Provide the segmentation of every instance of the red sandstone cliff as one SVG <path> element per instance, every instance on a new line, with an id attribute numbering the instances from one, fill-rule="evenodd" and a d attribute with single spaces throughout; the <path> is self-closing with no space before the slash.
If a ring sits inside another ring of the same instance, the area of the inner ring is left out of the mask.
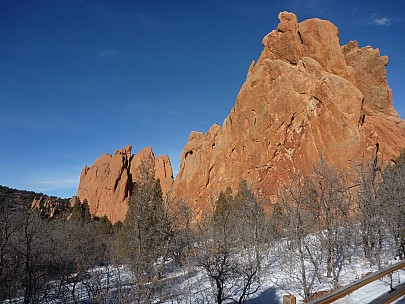
<path id="1" fill-rule="evenodd" d="M 311 19 L 298 23 L 296 15 L 282 11 L 279 15 L 280 22 L 277 28 L 263 38 L 264 49 L 258 61 L 250 66 L 246 80 L 239 93 L 235 105 L 221 127 L 215 123 L 207 133 L 192 132 L 181 156 L 180 170 L 173 185 L 172 172 L 169 159 L 165 157 L 154 158 L 156 165 L 156 177 L 160 178 L 164 194 L 172 187 L 172 196 L 184 199 L 198 209 L 203 210 L 229 185 L 235 190 L 241 180 L 246 179 L 266 201 L 277 191 L 278 186 L 290 178 L 297 170 L 308 171 L 321 157 L 341 168 L 350 170 L 365 160 L 378 155 L 388 162 L 396 158 L 405 147 L 405 123 L 393 109 L 391 91 L 387 83 L 385 67 L 389 57 L 380 56 L 379 50 L 368 47 L 360 48 L 355 40 L 342 47 L 339 42 L 338 29 L 327 20 Z M 100 157 L 91 168 L 83 168 L 78 193 L 80 200 L 87 199 L 92 214 L 99 216 L 107 215 L 112 222 L 123 220 L 126 214 L 132 179 L 144 155 L 153 155 L 150 147 L 131 157 L 131 146 L 115 152 L 113 156 L 106 154 Z"/>
<path id="2" fill-rule="evenodd" d="M 405 123 L 393 109 L 390 89 L 387 82 L 385 68 L 389 57 L 379 55 L 379 50 L 370 47 L 360 48 L 354 40 L 341 48 L 337 29 L 330 21 L 311 19 L 298 23 L 296 15 L 282 11 L 279 15 L 280 22 L 277 28 L 263 38 L 264 49 L 257 63 L 253 62 L 248 72 L 247 78 L 238 95 L 235 105 L 221 127 L 214 124 L 207 133 L 192 132 L 181 156 L 180 170 L 173 185 L 172 196 L 181 197 L 198 208 L 203 209 L 223 190 L 228 186 L 236 188 L 241 179 L 247 179 L 264 198 L 269 198 L 276 190 L 279 184 L 287 180 L 298 170 L 307 170 L 322 157 L 341 168 L 350 168 L 375 155 L 383 156 L 386 161 L 396 158 L 405 147 Z"/>
<path id="3" fill-rule="evenodd" d="M 163 195 L 171 188 L 173 181 L 173 176 L 171 164 L 169 158 L 166 156 L 155 157 L 150 146 L 144 149 L 135 155 L 131 155 L 132 147 L 129 146 L 121 150 L 115 151 L 114 155 L 105 154 L 96 160 L 94 164 L 90 167 L 85 166 L 82 171 L 78 191 L 78 198 L 82 201 L 87 200 L 92 215 L 101 217 L 105 215 L 109 218 L 112 223 L 124 220 L 128 207 L 128 202 L 132 187 L 133 179 L 136 175 L 139 166 L 145 157 L 152 157 L 155 164 L 155 177 L 160 179 Z"/>

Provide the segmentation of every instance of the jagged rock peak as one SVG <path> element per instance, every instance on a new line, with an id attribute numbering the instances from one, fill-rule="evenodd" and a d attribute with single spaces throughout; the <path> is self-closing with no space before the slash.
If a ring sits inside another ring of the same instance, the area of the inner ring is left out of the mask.
<path id="1" fill-rule="evenodd" d="M 112 223 L 124 220 L 128 207 L 129 198 L 132 190 L 133 180 L 137 175 L 138 168 L 142 161 L 146 157 L 151 157 L 155 164 L 155 177 L 160 179 L 163 195 L 168 192 L 173 182 L 173 174 L 171 164 L 168 156 L 162 156 L 156 157 L 153 153 L 150 147 L 145 148 L 136 154 L 132 155 L 132 146 L 130 145 L 122 149 L 115 151 L 114 155 L 104 154 L 99 158 L 95 162 L 91 167 L 84 166 L 81 174 L 77 197 L 83 202 L 87 201 L 92 215 L 100 217 L 106 215 Z"/>
<path id="2" fill-rule="evenodd" d="M 130 159 L 132 150 L 132 145 L 128 145 L 128 146 L 122 149 L 118 150 L 117 149 L 114 153 L 114 155 L 122 155 L 126 157 L 126 159 Z M 146 147 L 148 148 L 144 148 L 147 149 L 149 148 L 151 152 L 151 148 L 150 147 Z"/>
<path id="3" fill-rule="evenodd" d="M 202 210 L 206 209 L 222 190 L 229 186 L 235 190 L 242 179 L 246 179 L 265 200 L 269 201 L 280 186 L 290 179 L 295 172 L 307 170 L 322 157 L 336 166 L 349 170 L 361 162 L 377 155 L 386 161 L 394 160 L 405 147 L 405 124 L 392 107 L 391 91 L 388 85 L 385 68 L 389 58 L 380 55 L 379 50 L 369 47 L 359 48 L 357 42 L 349 42 L 345 47 L 340 45 L 338 28 L 328 21 L 315 18 L 299 22 L 294 14 L 281 11 L 277 28 L 264 37 L 262 42 L 264 47 L 259 59 L 251 64 L 246 80 L 239 92 L 235 105 L 221 127 L 215 124 L 206 134 L 192 132 L 182 154 L 179 172 L 173 185 L 172 196 L 185 198 L 189 203 Z"/>

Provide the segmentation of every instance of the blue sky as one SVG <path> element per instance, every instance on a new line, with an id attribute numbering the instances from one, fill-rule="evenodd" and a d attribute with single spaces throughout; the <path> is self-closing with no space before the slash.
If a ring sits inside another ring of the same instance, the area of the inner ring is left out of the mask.
<path id="1" fill-rule="evenodd" d="M 387 69 L 389 83 L 393 91 L 394 106 L 403 119 L 405 115 L 404 60 L 405 0 L 336 1 L 328 0 L 256 0 L 157 1 L 27 0 L 0 0 L 0 185 L 65 197 L 76 194 L 81 170 L 84 165 L 91 165 L 102 153 L 111 153 L 132 143 L 134 153 L 149 145 L 156 154 L 169 154 L 174 171 L 178 172 L 180 154 L 192 130 L 206 132 L 213 123 L 222 123 L 232 107 L 252 60 L 256 60 L 260 55 L 262 38 L 278 25 L 278 12 L 286 10 L 294 12 L 300 21 L 314 17 L 329 20 L 339 27 L 341 44 L 357 39 L 360 46 L 371 45 L 390 57 Z"/>

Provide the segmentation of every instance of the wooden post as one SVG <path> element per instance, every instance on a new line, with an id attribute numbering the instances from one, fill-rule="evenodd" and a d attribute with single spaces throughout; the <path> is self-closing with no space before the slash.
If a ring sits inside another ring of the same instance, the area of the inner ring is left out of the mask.
<path id="1" fill-rule="evenodd" d="M 296 304 L 296 297 L 293 295 L 284 295 L 283 298 L 283 304 Z"/>

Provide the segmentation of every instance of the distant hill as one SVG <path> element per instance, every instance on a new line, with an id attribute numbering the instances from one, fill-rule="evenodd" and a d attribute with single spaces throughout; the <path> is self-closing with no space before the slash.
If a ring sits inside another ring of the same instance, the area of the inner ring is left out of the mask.
<path id="1" fill-rule="evenodd" d="M 31 191 L 21 190 L 15 189 L 0 185 L 0 203 L 2 204 L 7 201 L 14 204 L 27 207 L 30 206 L 33 200 L 42 196 L 47 196 L 44 194 Z"/>
<path id="2" fill-rule="evenodd" d="M 58 197 L 45 195 L 45 194 L 32 191 L 21 190 L 15 189 L 0 185 L 0 207 L 7 203 L 14 207 L 25 208 L 35 208 L 39 209 L 42 216 L 47 217 L 53 217 L 69 209 L 70 207 L 70 199 L 63 199 Z"/>

